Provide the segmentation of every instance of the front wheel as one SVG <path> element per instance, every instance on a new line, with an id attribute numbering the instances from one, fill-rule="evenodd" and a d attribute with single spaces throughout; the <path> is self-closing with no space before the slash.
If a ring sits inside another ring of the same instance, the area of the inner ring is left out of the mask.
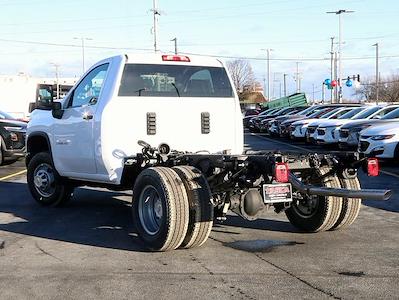
<path id="1" fill-rule="evenodd" d="M 52 205 L 55 206 L 59 206 L 70 200 L 73 192 L 73 187 L 68 184 L 65 179 L 62 178 L 55 169 L 50 154 L 47 152 L 41 152 L 34 155 L 29 163 L 27 171 L 27 180 L 29 189 L 34 199 L 40 204 L 46 206 Z"/>

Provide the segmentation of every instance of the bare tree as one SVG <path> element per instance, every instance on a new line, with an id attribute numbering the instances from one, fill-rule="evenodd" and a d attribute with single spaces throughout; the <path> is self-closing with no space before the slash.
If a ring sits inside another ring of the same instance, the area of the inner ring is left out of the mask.
<path id="1" fill-rule="evenodd" d="M 256 84 L 255 77 L 251 66 L 249 62 L 245 60 L 237 59 L 239 60 L 228 61 L 226 64 L 229 71 L 238 94 L 240 94 L 247 90 L 253 91 Z"/>
<path id="2" fill-rule="evenodd" d="M 379 84 L 379 101 L 388 102 L 399 102 L 399 75 L 392 75 L 382 79 Z M 376 86 L 375 81 L 370 80 L 366 80 L 367 83 L 363 83 L 361 87 L 357 90 L 355 94 L 360 98 L 364 98 L 368 101 L 376 101 Z"/>

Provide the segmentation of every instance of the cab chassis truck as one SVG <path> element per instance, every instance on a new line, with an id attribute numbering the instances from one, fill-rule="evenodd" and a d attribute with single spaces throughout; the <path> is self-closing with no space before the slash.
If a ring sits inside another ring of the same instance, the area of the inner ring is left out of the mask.
<path id="1" fill-rule="evenodd" d="M 358 216 L 362 199 L 387 200 L 392 195 L 390 190 L 361 189 L 357 176 L 358 168 L 364 168 L 371 177 L 378 174 L 378 160 L 361 158 L 355 153 L 331 153 L 326 155 L 293 153 L 243 151 L 242 124 L 237 95 L 232 88 L 231 79 L 221 62 L 210 58 L 155 54 L 143 57 L 118 56 L 101 61 L 89 69 L 61 102 L 38 103 L 28 126 L 26 163 L 28 185 L 33 198 L 43 206 L 64 204 L 72 197 L 74 188 L 85 185 L 120 190 L 133 189 L 132 204 L 133 221 L 139 236 L 151 250 L 158 251 L 197 247 L 205 243 L 211 231 L 214 219 L 225 220 L 229 210 L 248 220 L 254 220 L 260 217 L 265 209 L 272 208 L 278 213 L 284 211 L 292 225 L 305 232 L 313 232 L 342 229 L 352 224 Z"/>

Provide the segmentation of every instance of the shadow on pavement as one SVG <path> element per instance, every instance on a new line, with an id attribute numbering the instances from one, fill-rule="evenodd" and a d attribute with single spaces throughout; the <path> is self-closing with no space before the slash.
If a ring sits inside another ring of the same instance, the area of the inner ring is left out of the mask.
<path id="1" fill-rule="evenodd" d="M 125 193 L 90 190 L 83 188 L 77 189 L 72 200 L 63 207 L 42 207 L 34 201 L 29 192 L 26 184 L 22 183 L 0 182 L 0 213 L 7 213 L 12 215 L 14 220 L 7 223 L 0 223 L 0 230 L 10 232 L 72 243 L 115 249 L 137 251 L 147 251 L 143 243 L 133 232 L 133 227 L 129 202 L 118 199 L 116 197 L 129 195 Z"/>
<path id="2" fill-rule="evenodd" d="M 258 219 L 253 221 L 249 221 L 245 220 L 238 216 L 231 216 L 229 215 L 226 221 L 220 224 L 215 224 L 215 227 L 219 226 L 220 227 L 224 225 L 228 226 L 245 228 L 263 230 L 296 233 L 301 232 L 292 225 L 291 225 L 289 221 L 284 221 L 264 219 Z"/>

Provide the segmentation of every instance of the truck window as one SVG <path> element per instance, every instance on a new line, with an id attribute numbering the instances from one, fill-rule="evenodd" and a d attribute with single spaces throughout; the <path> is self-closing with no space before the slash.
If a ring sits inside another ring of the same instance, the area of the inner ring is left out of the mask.
<path id="1" fill-rule="evenodd" d="M 94 69 L 89 73 L 86 76 L 77 86 L 73 93 L 72 100 L 69 106 L 73 107 L 77 107 L 90 104 L 94 104 L 97 102 L 108 67 L 108 63 L 103 65 L 99 66 Z"/>
<path id="2" fill-rule="evenodd" d="M 175 65 L 134 64 L 126 64 L 123 73 L 118 96 L 167 97 L 234 97 L 234 93 L 226 72 L 224 68 L 218 67 Z"/>

